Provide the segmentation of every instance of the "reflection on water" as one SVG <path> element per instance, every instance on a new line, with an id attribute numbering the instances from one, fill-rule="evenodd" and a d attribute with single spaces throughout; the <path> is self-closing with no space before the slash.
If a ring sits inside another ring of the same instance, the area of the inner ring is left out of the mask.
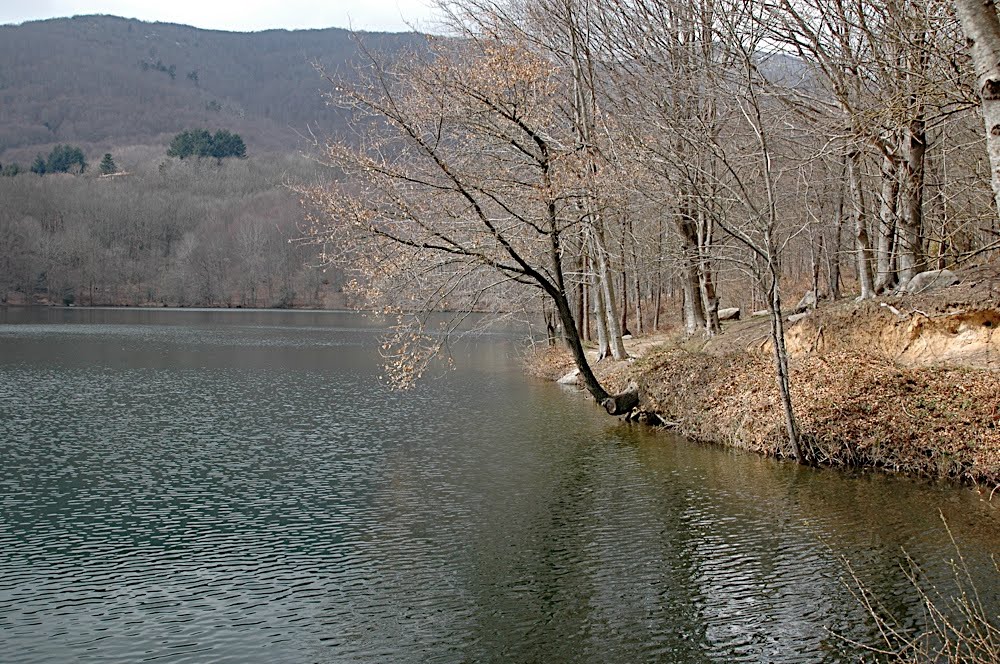
<path id="1" fill-rule="evenodd" d="M 940 580 L 951 552 L 937 512 L 943 510 L 977 572 L 983 597 L 1000 597 L 987 557 L 1000 542 L 996 511 L 970 492 L 895 478 L 811 470 L 696 445 L 616 424 L 574 393 L 524 379 L 505 358 L 510 348 L 498 338 L 461 349 L 460 369 L 402 395 L 384 389 L 377 380 L 374 330 L 353 315 L 325 313 L 14 310 L 0 310 L 0 657 L 2 661 L 231 662 L 850 661 L 851 653 L 830 629 L 859 639 L 872 634 L 842 579 L 844 555 L 890 606 L 915 621 L 920 607 L 900 568 L 904 548 Z"/>

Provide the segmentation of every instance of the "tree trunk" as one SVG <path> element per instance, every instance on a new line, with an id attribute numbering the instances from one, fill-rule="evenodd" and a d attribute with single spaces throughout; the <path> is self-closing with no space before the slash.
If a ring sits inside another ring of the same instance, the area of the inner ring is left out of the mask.
<path id="1" fill-rule="evenodd" d="M 569 302 L 563 291 L 549 292 L 549 296 L 554 300 L 565 334 L 565 339 L 573 357 L 576 366 L 580 372 L 580 378 L 588 391 L 598 403 L 602 403 L 610 396 L 599 382 L 589 364 L 579 335 L 575 324 Z"/>
<path id="2" fill-rule="evenodd" d="M 682 257 L 681 266 L 681 284 L 683 295 L 683 315 L 686 334 L 692 335 L 706 329 L 707 324 L 701 292 L 699 272 L 699 259 L 698 234 L 696 225 L 692 219 L 689 211 L 682 209 L 677 214 L 677 229 L 680 236 Z"/>
<path id="3" fill-rule="evenodd" d="M 699 281 L 695 265 L 691 261 L 686 261 L 682 267 L 681 282 L 681 287 L 683 299 L 683 313 L 685 333 L 689 335 L 693 335 L 706 328 L 706 323 L 700 293 Z"/>
<path id="4" fill-rule="evenodd" d="M 996 212 L 1000 215 L 1000 20 L 993 0 L 955 0 L 956 12 L 970 46 L 971 55 L 978 80 L 978 89 L 981 100 L 987 147 L 991 169 L 991 176 Z"/>
<path id="5" fill-rule="evenodd" d="M 653 321 L 653 327 L 654 331 L 659 331 L 660 327 L 660 319 L 662 302 L 663 282 L 663 271 L 662 267 L 663 257 L 663 243 L 664 227 L 662 216 L 658 215 L 656 266 L 656 276 Z"/>
<path id="6" fill-rule="evenodd" d="M 633 230 L 633 225 L 629 217 L 628 228 L 628 236 L 631 241 L 630 243 L 631 265 L 633 272 L 633 278 L 631 282 L 635 320 L 635 332 L 641 336 L 644 331 L 643 310 L 642 299 L 643 301 L 642 282 L 642 278 L 640 266 L 640 260 L 637 251 L 637 242 Z M 625 285 L 624 288 L 628 289 L 630 285 Z M 623 258 L 625 251 L 624 246 L 623 249 Z"/>
<path id="7" fill-rule="evenodd" d="M 630 335 L 632 334 L 627 325 L 629 302 L 629 286 L 627 273 L 624 269 L 622 272 L 622 293 L 623 301 L 622 308 L 621 325 L 622 335 Z"/>
<path id="8" fill-rule="evenodd" d="M 769 294 L 769 304 L 771 323 L 771 337 L 779 391 L 783 409 L 787 435 L 793 456 L 797 462 L 802 463 L 804 460 L 801 453 L 797 423 L 794 412 L 790 390 L 790 378 L 788 364 L 788 354 L 785 344 L 781 303 L 776 262 L 772 254 L 768 261 L 770 275 Z"/>
<path id="9" fill-rule="evenodd" d="M 895 281 L 895 274 L 893 269 L 895 246 L 894 242 L 896 235 L 899 186 L 899 174 L 896 162 L 893 158 L 883 154 L 881 172 L 882 182 L 879 221 L 879 229 L 876 246 L 876 272 L 874 288 L 877 293 L 884 292 L 892 287 Z"/>
<path id="10" fill-rule="evenodd" d="M 546 341 L 548 346 L 555 346 L 557 337 L 557 328 L 556 321 L 557 315 L 555 311 L 551 310 L 544 302 L 542 308 L 546 332 Z"/>
<path id="11" fill-rule="evenodd" d="M 639 405 L 639 394 L 637 385 L 631 383 L 623 393 L 607 397 L 602 401 L 602 405 L 610 415 L 623 415 L 630 412 Z"/>
<path id="12" fill-rule="evenodd" d="M 662 283 L 662 273 L 658 272 L 657 278 L 653 320 L 653 331 L 659 331 L 660 327 L 660 319 L 662 304 L 662 294 L 663 290 Z"/>
<path id="13" fill-rule="evenodd" d="M 903 166 L 903 205 L 899 228 L 898 264 L 899 268 L 899 288 L 905 287 L 916 274 L 923 271 L 922 240 L 924 174 L 925 170 L 926 138 L 925 122 L 921 112 L 910 124 L 904 144 L 905 152 Z"/>
<path id="14" fill-rule="evenodd" d="M 813 309 L 817 308 L 820 297 L 820 273 L 821 257 L 823 253 L 824 241 L 823 235 L 821 233 L 818 238 L 818 245 L 814 249 L 812 244 L 810 245 L 811 249 L 812 269 L 812 291 L 815 297 L 814 302 Z"/>
<path id="15" fill-rule="evenodd" d="M 705 318 L 705 331 L 709 336 L 713 336 L 721 332 L 721 326 L 718 315 L 719 301 L 710 269 L 705 265 L 699 271 L 699 290 Z"/>
<path id="16" fill-rule="evenodd" d="M 848 167 L 852 204 L 852 216 L 854 224 L 856 260 L 860 291 L 859 300 L 869 299 L 875 296 L 871 260 L 871 248 L 865 216 L 864 190 L 861 175 L 861 153 L 857 150 L 851 150 L 848 159 Z"/>
<path id="17" fill-rule="evenodd" d="M 587 283 L 586 278 L 587 272 L 586 257 L 585 253 L 582 249 L 577 258 L 576 263 L 577 271 L 580 276 L 576 291 L 577 331 L 582 341 L 586 341 L 589 337 L 586 294 Z"/>
<path id="18" fill-rule="evenodd" d="M 842 233 L 844 217 L 844 209 L 846 178 L 846 158 L 841 161 L 841 173 L 834 213 L 834 235 L 833 240 L 828 250 L 828 287 L 831 300 L 838 300 L 841 295 L 840 291 L 841 271 L 840 255 L 842 240 Z"/>
<path id="19" fill-rule="evenodd" d="M 591 298 L 593 305 L 593 319 L 595 323 L 598 341 L 598 361 L 602 360 L 609 355 L 609 349 L 606 306 L 604 299 L 604 290 L 600 283 L 601 279 L 599 274 L 595 271 L 591 275 L 592 279 Z"/>
<path id="20" fill-rule="evenodd" d="M 634 293 L 635 308 L 636 332 L 641 336 L 644 332 L 642 297 L 642 284 L 639 275 L 638 267 L 637 266 L 634 281 Z"/>
<path id="21" fill-rule="evenodd" d="M 618 323 L 614 284 L 612 280 L 604 238 L 603 219 L 591 216 L 594 220 L 593 236 L 594 241 L 597 266 L 600 277 L 605 314 L 608 343 L 611 354 L 617 361 L 627 359 L 628 355 L 624 347 L 621 328 Z"/>
<path id="22" fill-rule="evenodd" d="M 702 305 L 705 317 L 705 331 L 709 336 L 713 336 L 721 332 L 721 326 L 718 316 L 719 301 L 713 280 L 709 252 L 712 242 L 713 229 L 711 220 L 704 213 L 699 212 L 698 235 L 697 234 L 699 260 L 698 265 L 699 287 Z"/>

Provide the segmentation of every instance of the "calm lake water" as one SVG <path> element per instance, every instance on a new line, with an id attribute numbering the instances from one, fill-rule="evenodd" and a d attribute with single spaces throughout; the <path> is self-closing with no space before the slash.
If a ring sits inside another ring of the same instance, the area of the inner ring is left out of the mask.
<path id="1" fill-rule="evenodd" d="M 945 514 L 987 602 L 1000 596 L 988 556 L 1000 548 L 998 508 L 969 490 L 890 477 L 814 470 L 699 445 L 619 424 L 578 394 L 522 376 L 513 360 L 514 340 L 496 335 L 454 348 L 458 368 L 400 394 L 378 382 L 377 328 L 352 314 L 307 312 L 0 309 L 0 662 L 738 662 L 849 661 L 852 651 L 836 634 L 869 639 L 872 629 L 848 586 L 842 557 L 907 622 L 920 618 L 920 604 L 901 568 L 907 551 L 942 588 L 949 588 L 947 560 L 955 555 L 938 515 Z"/>

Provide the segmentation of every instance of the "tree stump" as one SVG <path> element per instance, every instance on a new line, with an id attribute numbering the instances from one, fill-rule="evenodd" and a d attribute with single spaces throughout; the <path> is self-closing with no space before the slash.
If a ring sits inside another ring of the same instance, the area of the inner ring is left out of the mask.
<path id="1" fill-rule="evenodd" d="M 630 384 L 625 391 L 619 394 L 610 396 L 601 403 L 609 414 L 614 416 L 626 414 L 639 405 L 639 397 L 638 386 L 634 384 Z"/>

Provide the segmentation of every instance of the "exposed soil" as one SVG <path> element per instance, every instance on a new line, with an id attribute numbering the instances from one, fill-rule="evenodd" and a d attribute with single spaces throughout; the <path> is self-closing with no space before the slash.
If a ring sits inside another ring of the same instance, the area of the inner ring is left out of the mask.
<path id="1" fill-rule="evenodd" d="M 954 478 L 992 488 L 1000 484 L 1000 325 L 1000 263 L 959 270 L 960 284 L 918 295 L 893 296 L 856 304 L 852 301 L 822 302 L 818 309 L 786 328 L 793 399 L 805 448 L 814 463 L 875 467 L 922 476 Z M 769 320 L 765 317 L 725 324 L 723 333 L 713 338 L 685 338 L 676 332 L 626 341 L 632 360 L 626 362 L 602 361 L 594 365 L 599 378 L 613 392 L 633 379 L 639 384 L 643 409 L 657 413 L 681 434 L 697 439 L 779 456 L 788 455 L 769 342 Z M 557 379 L 572 368 L 572 358 L 561 350 L 551 350 L 531 361 L 535 374 Z"/>

